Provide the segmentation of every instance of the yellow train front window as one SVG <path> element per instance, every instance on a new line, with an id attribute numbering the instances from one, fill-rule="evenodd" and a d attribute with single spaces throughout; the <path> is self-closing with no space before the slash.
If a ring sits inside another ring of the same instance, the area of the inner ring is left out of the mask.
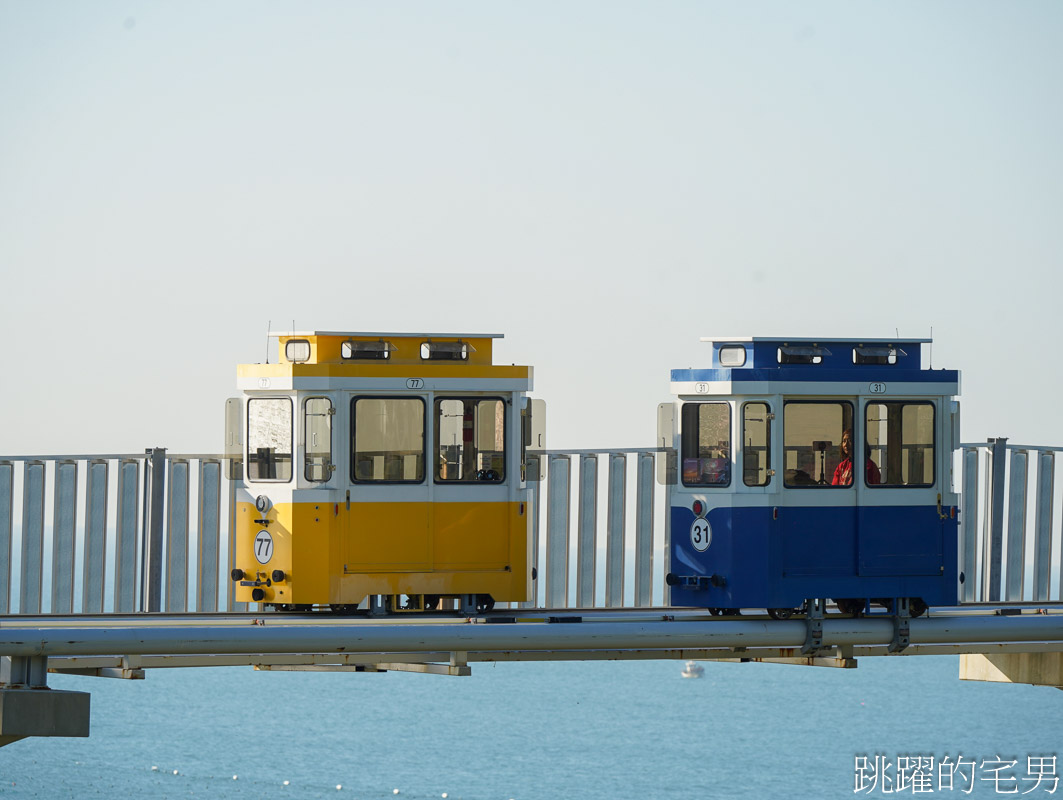
<path id="1" fill-rule="evenodd" d="M 316 482 L 325 482 L 329 480 L 333 471 L 332 458 L 331 423 L 333 413 L 332 402 L 327 398 L 320 397 L 305 399 L 305 443 L 304 476 L 307 481 Z"/>
<path id="2" fill-rule="evenodd" d="M 425 404 L 422 398 L 397 398 L 361 397 L 352 399 L 352 473 L 354 482 L 417 483 L 424 481 L 425 436 Z"/>
<path id="3" fill-rule="evenodd" d="M 247 469 L 248 479 L 252 481 L 271 481 L 288 482 L 292 476 L 292 401 L 288 398 L 253 398 L 248 400 L 247 411 L 247 438 L 248 448 Z"/>
<path id="4" fill-rule="evenodd" d="M 436 454 L 436 482 L 502 482 L 505 477 L 505 404 L 501 399 L 461 398 L 449 398 L 436 400 L 435 450 Z"/>

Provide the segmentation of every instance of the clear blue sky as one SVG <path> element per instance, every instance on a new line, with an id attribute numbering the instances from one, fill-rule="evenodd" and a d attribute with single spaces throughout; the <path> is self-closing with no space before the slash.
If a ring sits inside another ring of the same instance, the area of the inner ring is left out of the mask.
<path id="1" fill-rule="evenodd" d="M 668 398 L 668 369 L 706 364 L 705 335 L 926 336 L 934 328 L 934 365 L 963 370 L 964 439 L 1004 434 L 1019 442 L 1063 444 L 1063 423 L 1045 408 L 1063 389 L 1058 362 L 1063 256 L 1063 6 L 1057 2 L 739 3 L 31 2 L 0 0 L 0 326 L 6 350 L 0 452 L 112 452 L 158 445 L 185 452 L 220 449 L 223 399 L 234 392 L 235 364 L 264 358 L 266 328 L 504 332 L 499 357 L 536 366 L 537 393 L 549 402 L 551 447 L 634 446 L 652 442 L 656 403 Z"/>

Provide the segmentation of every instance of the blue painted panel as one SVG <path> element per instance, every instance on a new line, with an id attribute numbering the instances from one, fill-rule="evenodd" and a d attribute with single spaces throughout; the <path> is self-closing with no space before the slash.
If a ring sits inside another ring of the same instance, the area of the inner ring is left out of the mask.
<path id="1" fill-rule="evenodd" d="M 780 508 L 778 521 L 781 532 L 783 553 L 782 568 L 782 577 L 817 575 L 853 575 L 856 570 L 856 508 L 851 507 L 802 507 Z"/>
<path id="2" fill-rule="evenodd" d="M 716 576 L 716 584 L 699 588 L 677 586 L 672 589 L 672 603 L 681 606 L 720 608 L 798 607 L 806 598 L 866 598 L 920 597 L 931 605 L 952 605 L 957 599 L 957 525 L 955 519 L 938 520 L 936 506 L 896 508 L 808 507 L 778 507 L 778 519 L 773 518 L 773 507 L 711 509 L 706 517 L 712 528 L 712 543 L 703 553 L 694 550 L 689 533 L 695 516 L 688 507 L 671 508 L 672 542 L 668 571 L 681 576 Z"/>
<path id="3" fill-rule="evenodd" d="M 941 575 L 943 566 L 943 527 L 935 505 L 910 507 L 861 507 L 858 512 L 859 562 L 859 575 L 866 576 Z"/>
<path id="4" fill-rule="evenodd" d="M 834 368 L 821 365 L 786 365 L 773 368 L 672 369 L 670 375 L 671 382 L 704 382 L 727 381 L 758 382 L 780 381 L 817 383 L 821 382 L 872 381 L 910 383 L 958 383 L 959 372 L 954 370 L 919 370 L 877 365 L 853 365 L 849 368 Z"/>

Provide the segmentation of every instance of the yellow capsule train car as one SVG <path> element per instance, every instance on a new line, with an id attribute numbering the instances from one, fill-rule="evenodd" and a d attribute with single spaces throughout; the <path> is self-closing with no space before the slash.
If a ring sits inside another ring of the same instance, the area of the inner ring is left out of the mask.
<path id="1" fill-rule="evenodd" d="M 236 537 L 232 562 L 237 601 L 265 603 L 286 610 L 326 606 L 347 611 L 367 602 L 385 609 L 432 609 L 444 598 L 456 598 L 464 610 L 491 608 L 495 601 L 528 601 L 532 585 L 526 461 L 532 434 L 531 367 L 492 364 L 493 334 L 454 334 L 295 332 L 278 334 L 279 362 L 238 366 L 238 384 L 243 396 L 227 401 L 227 452 L 243 456 L 243 473 L 236 485 Z"/>

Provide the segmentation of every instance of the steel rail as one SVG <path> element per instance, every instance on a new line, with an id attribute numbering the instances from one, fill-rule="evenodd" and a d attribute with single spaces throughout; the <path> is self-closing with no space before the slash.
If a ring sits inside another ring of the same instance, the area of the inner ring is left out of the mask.
<path id="1" fill-rule="evenodd" d="M 60 656 L 124 654 L 375 653 L 614 650 L 685 650 L 749 648 L 802 648 L 807 636 L 804 620 L 753 620 L 727 619 L 711 621 L 602 622 L 594 621 L 566 624 L 537 623 L 475 624 L 468 621 L 428 624 L 354 626 L 329 624 L 308 626 L 277 624 L 253 625 L 239 627 L 216 625 L 165 627 L 153 626 L 105 627 L 0 627 L 0 656 Z M 1063 618 L 1043 615 L 918 618 L 910 621 L 911 644 L 987 644 L 1025 642 L 1035 649 L 1038 643 L 1063 642 Z M 888 618 L 827 619 L 822 626 L 822 647 L 887 646 L 894 638 L 894 623 Z"/>
<path id="2" fill-rule="evenodd" d="M 497 622 L 506 618 L 519 622 L 546 622 L 552 618 L 579 618 L 583 621 L 640 622 L 673 621 L 765 621 L 770 618 L 764 611 L 747 609 L 740 615 L 717 617 L 704 608 L 663 607 L 529 608 L 498 609 L 468 617 L 457 612 L 399 613 L 378 616 L 360 612 L 350 615 L 335 615 L 324 611 L 307 613 L 263 611 L 251 612 L 116 613 L 72 614 L 0 615 L 0 628 L 131 627 L 177 627 L 270 625 L 343 626 L 478 624 Z M 929 611 L 929 619 L 977 616 L 997 616 L 1002 610 L 1007 615 L 1045 615 L 1063 617 L 1063 604 L 1057 602 L 1001 601 L 1002 602 L 936 608 Z M 866 619 L 889 619 L 889 615 L 879 612 Z"/>

